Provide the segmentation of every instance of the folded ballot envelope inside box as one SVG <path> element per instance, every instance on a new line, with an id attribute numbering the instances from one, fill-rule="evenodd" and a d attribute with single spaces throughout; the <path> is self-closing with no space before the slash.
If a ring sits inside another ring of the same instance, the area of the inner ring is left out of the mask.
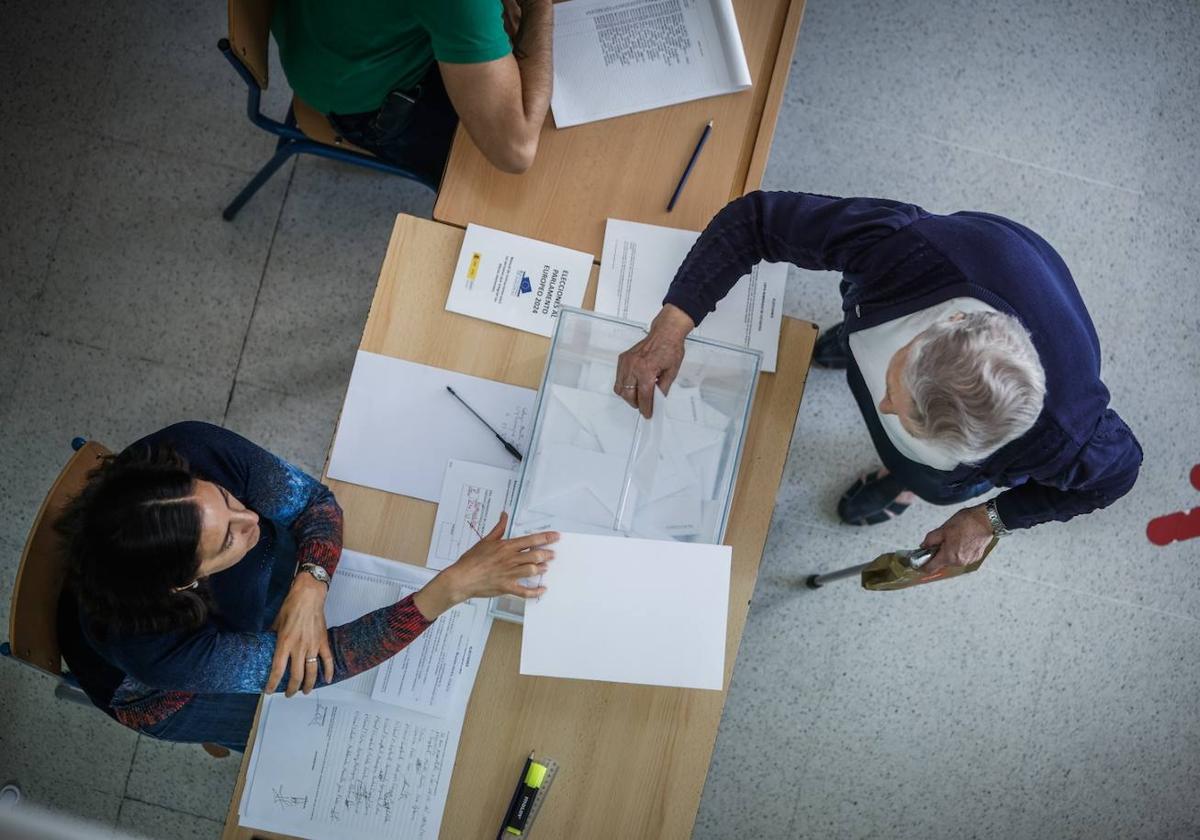
<path id="1" fill-rule="evenodd" d="M 759 352 L 699 338 L 687 338 L 684 362 L 667 396 L 656 390 L 653 417 L 648 420 L 613 392 L 618 356 L 646 336 L 645 326 L 565 306 L 560 311 L 537 402 L 533 431 L 510 521 L 509 537 L 550 529 L 587 534 L 717 544 L 723 539 L 760 365 Z M 517 597 L 495 598 L 491 611 L 498 617 L 520 621 L 525 603 Z"/>

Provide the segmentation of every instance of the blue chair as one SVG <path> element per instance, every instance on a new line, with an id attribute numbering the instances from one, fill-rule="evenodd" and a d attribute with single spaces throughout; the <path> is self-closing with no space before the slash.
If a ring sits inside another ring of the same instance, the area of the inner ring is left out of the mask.
<path id="1" fill-rule="evenodd" d="M 438 185 L 403 167 L 383 161 L 339 136 L 324 115 L 295 96 L 282 123 L 261 113 L 261 94 L 268 86 L 269 72 L 268 51 L 273 0 L 228 0 L 229 38 L 219 40 L 218 47 L 248 87 L 247 114 L 253 124 L 278 138 L 274 155 L 221 213 L 225 220 L 232 220 L 241 208 L 293 154 L 311 154 L 377 170 L 413 180 L 436 192 Z"/>
<path id="2" fill-rule="evenodd" d="M 97 657 L 89 648 L 80 649 L 71 636 L 61 636 L 59 631 L 72 625 L 60 622 L 60 599 L 66 572 L 66 566 L 60 537 L 54 526 L 69 501 L 83 489 L 92 470 L 99 466 L 109 450 L 99 444 L 77 437 L 72 442 L 74 453 L 51 487 L 36 516 L 22 552 L 11 598 L 9 641 L 0 643 L 0 654 L 57 678 L 55 698 L 98 708 L 113 717 L 111 710 L 96 705 L 75 677 L 63 665 L 64 656 Z M 204 749 L 215 757 L 226 757 L 230 751 L 217 745 L 203 744 Z M 78 621 L 73 615 L 63 614 L 62 622 Z M 101 668 L 113 666 L 97 663 Z"/>

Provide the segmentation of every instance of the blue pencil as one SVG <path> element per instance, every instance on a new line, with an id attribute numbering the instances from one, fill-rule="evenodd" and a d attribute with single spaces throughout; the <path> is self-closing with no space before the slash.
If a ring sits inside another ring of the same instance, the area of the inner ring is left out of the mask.
<path id="1" fill-rule="evenodd" d="M 691 172 L 712 130 L 713 125 L 713 121 L 709 120 L 695 148 L 687 165 L 667 206 L 667 213 L 672 211 Z"/>

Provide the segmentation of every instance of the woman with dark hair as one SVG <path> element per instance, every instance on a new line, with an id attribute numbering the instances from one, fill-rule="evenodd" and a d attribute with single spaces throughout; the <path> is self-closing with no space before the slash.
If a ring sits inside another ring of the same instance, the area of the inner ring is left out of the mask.
<path id="1" fill-rule="evenodd" d="M 100 466 L 59 522 L 69 556 L 69 577 L 60 606 L 64 657 L 92 701 L 124 725 L 163 740 L 218 743 L 242 751 L 249 735 L 259 694 L 286 685 L 286 695 L 343 680 L 374 667 L 405 647 L 445 611 L 468 598 L 507 594 L 534 597 L 544 590 L 522 586 L 518 580 L 545 571 L 557 534 L 547 532 L 510 540 L 501 539 L 505 520 L 456 562 L 415 593 L 345 625 L 326 628 L 323 603 L 342 548 L 342 513 L 329 489 L 287 463 L 232 432 L 201 422 L 176 424 L 139 441 Z"/>

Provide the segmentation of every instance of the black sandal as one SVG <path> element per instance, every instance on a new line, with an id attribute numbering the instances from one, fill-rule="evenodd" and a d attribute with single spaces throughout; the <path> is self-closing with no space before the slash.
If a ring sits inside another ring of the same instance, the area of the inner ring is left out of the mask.
<path id="1" fill-rule="evenodd" d="M 863 473 L 840 498 L 836 508 L 842 522 L 849 525 L 858 526 L 879 524 L 896 518 L 907 510 L 914 498 L 891 473 L 883 474 L 885 469 L 881 468 L 873 472 Z"/>
<path id="2" fill-rule="evenodd" d="M 848 367 L 848 357 L 844 321 L 822 331 L 815 344 L 812 363 L 820 368 L 842 370 Z"/>

